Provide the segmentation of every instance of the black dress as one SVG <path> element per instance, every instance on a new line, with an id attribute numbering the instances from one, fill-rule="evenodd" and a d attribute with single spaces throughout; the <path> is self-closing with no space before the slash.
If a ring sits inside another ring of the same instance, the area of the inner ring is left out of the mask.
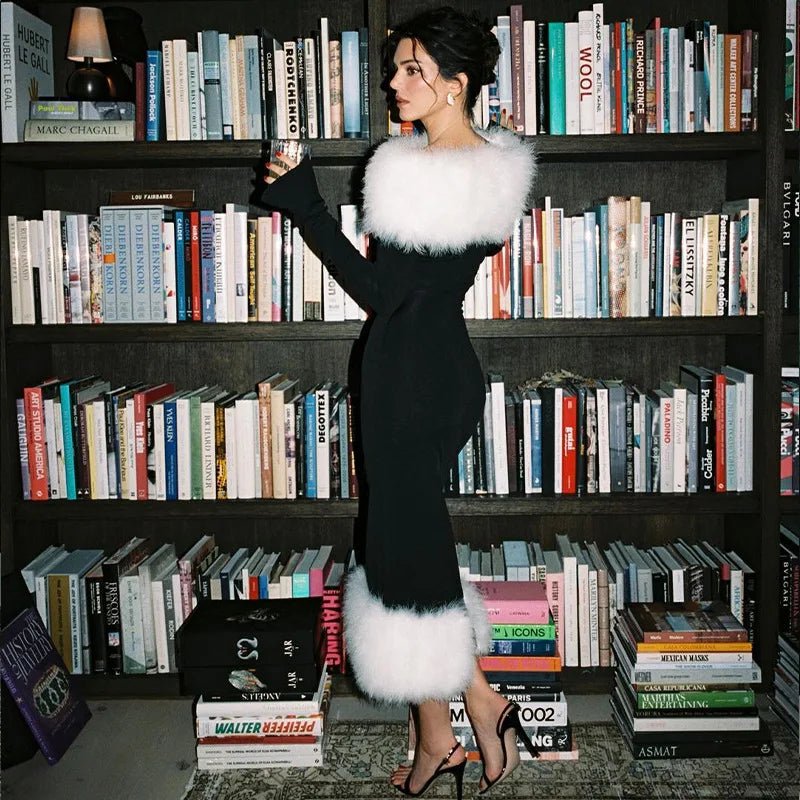
<path id="1" fill-rule="evenodd" d="M 485 256 L 500 246 L 486 241 L 467 242 L 457 250 L 431 254 L 430 247 L 408 245 L 373 233 L 374 261 L 366 261 L 341 232 L 319 195 L 310 160 L 306 160 L 264 190 L 263 203 L 289 211 L 307 239 L 352 297 L 375 313 L 363 355 L 361 391 L 361 436 L 369 498 L 364 563 L 348 574 L 344 603 L 346 649 L 356 680 L 365 693 L 378 700 L 417 702 L 430 698 L 443 699 L 464 689 L 473 673 L 475 653 L 488 643 L 488 628 L 477 593 L 461 583 L 443 487 L 448 470 L 475 429 L 486 399 L 482 371 L 471 344 L 462 313 L 463 298 Z"/>

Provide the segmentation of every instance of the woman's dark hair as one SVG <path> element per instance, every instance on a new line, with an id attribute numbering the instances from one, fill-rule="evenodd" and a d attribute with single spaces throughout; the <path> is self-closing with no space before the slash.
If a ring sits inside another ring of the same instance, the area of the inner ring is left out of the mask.
<path id="1" fill-rule="evenodd" d="M 396 70 L 393 59 L 400 40 L 407 38 L 412 40 L 416 58 L 416 44 L 420 44 L 436 63 L 444 80 L 453 79 L 459 73 L 464 73 L 467 77 L 465 110 L 472 118 L 472 110 L 482 86 L 495 80 L 495 67 L 500 54 L 499 42 L 491 30 L 491 24 L 475 15 L 468 15 L 449 6 L 445 6 L 425 11 L 395 26 L 384 44 L 383 53 L 384 86 L 388 89 L 388 84 Z"/>

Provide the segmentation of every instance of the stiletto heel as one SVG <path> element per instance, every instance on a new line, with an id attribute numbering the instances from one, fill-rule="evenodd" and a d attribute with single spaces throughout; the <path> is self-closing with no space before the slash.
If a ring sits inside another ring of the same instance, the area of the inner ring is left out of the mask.
<path id="1" fill-rule="evenodd" d="M 455 779 L 457 795 L 458 800 L 462 800 L 463 796 L 463 778 L 466 765 L 466 760 L 460 763 L 447 767 L 445 765 L 460 746 L 460 743 L 456 743 L 442 760 L 439 766 L 420 789 L 416 792 L 412 792 L 409 787 L 412 773 L 409 772 L 404 783 L 394 787 L 404 795 L 415 798 L 423 796 L 436 779 L 445 774 L 452 773 Z"/>
<path id="2" fill-rule="evenodd" d="M 515 702 L 509 702 L 504 709 L 498 720 L 496 732 L 501 744 L 503 756 L 503 766 L 496 779 L 490 780 L 486 774 L 485 767 L 482 776 L 482 780 L 485 784 L 484 788 L 478 790 L 478 795 L 484 795 L 501 780 L 506 777 L 513 770 L 507 770 L 509 754 L 506 747 L 505 733 L 513 728 L 515 736 L 519 736 L 527 750 L 533 758 L 538 758 L 539 754 L 522 725 L 519 715 L 520 707 Z"/>

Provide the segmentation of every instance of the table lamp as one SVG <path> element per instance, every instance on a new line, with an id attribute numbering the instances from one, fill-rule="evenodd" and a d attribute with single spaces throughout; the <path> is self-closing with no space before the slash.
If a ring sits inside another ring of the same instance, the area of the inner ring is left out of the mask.
<path id="1" fill-rule="evenodd" d="M 81 62 L 67 80 L 67 91 L 70 98 L 80 100 L 99 100 L 110 99 L 111 93 L 106 75 L 94 67 L 94 62 L 102 63 L 111 61 L 112 56 L 103 15 L 101 9 L 92 7 L 75 7 L 73 16 L 67 52 L 67 60 Z"/>

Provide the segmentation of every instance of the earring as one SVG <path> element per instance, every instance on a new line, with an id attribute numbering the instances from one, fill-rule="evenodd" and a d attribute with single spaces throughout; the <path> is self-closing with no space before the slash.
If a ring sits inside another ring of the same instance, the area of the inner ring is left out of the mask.
<path id="1" fill-rule="evenodd" d="M 446 98 L 447 104 L 451 106 L 455 106 L 455 100 L 454 95 L 450 92 L 448 92 Z"/>

